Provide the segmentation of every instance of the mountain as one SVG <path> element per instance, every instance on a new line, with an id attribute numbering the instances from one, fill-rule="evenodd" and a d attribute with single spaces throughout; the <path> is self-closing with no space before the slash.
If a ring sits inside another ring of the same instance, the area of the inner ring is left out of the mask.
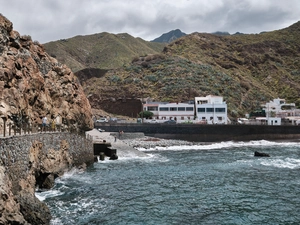
<path id="1" fill-rule="evenodd" d="M 229 32 L 215 31 L 217 32 L 213 32 L 212 34 L 222 36 L 227 36 L 231 34 Z"/>
<path id="2" fill-rule="evenodd" d="M 140 38 L 135 38 L 126 33 L 114 34 L 104 32 L 91 35 L 81 36 L 77 36 L 72 38 L 55 41 L 44 44 L 45 49 L 49 54 L 60 62 L 67 65 L 75 72 L 88 68 L 109 69 L 113 69 L 118 68 L 130 63 L 134 57 L 142 55 L 153 54 L 161 52 L 165 45 L 161 43 L 154 43 L 146 41 Z"/>
<path id="3" fill-rule="evenodd" d="M 166 43 L 170 43 L 175 40 L 186 35 L 186 34 L 181 31 L 182 30 L 177 29 L 175 30 L 173 30 L 167 33 L 165 33 L 159 37 L 151 41 L 151 42 Z"/>
<path id="4" fill-rule="evenodd" d="M 294 102 L 299 108 L 300 102 L 299 94 L 300 90 L 300 63 L 298 59 L 300 55 L 300 21 L 287 28 L 280 30 L 258 34 L 251 34 L 220 36 L 204 33 L 195 33 L 184 36 L 167 45 L 162 53 L 137 57 L 131 63 L 121 68 L 110 70 L 100 76 L 86 77 L 82 85 L 93 108 L 99 108 L 103 106 L 101 100 L 111 100 L 111 105 L 118 99 L 129 99 L 147 98 L 159 101 L 185 101 L 190 100 L 197 96 L 204 96 L 210 94 L 223 96 L 228 105 L 229 117 L 233 118 L 244 115 L 260 107 L 260 104 L 267 102 L 275 98 L 284 98 L 289 102 Z"/>

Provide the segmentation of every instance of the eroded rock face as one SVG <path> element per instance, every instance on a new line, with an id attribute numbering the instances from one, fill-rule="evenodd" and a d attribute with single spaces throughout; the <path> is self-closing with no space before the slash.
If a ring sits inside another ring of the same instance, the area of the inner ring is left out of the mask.
<path id="1" fill-rule="evenodd" d="M 87 130 L 92 128 L 92 117 L 91 108 L 82 88 L 77 79 L 69 68 L 61 64 L 55 59 L 49 56 L 44 50 L 43 46 L 37 42 L 33 42 L 30 36 L 21 36 L 18 32 L 13 30 L 13 25 L 10 21 L 0 14 L 0 116 L 10 119 L 14 116 L 21 118 L 28 118 L 30 123 L 41 123 L 41 117 L 46 115 L 49 119 L 58 117 L 65 118 L 74 126 L 82 130 Z"/>
<path id="2" fill-rule="evenodd" d="M 11 191 L 11 185 L 12 185 L 9 179 L 7 174 L 5 174 L 5 168 L 2 166 L 0 166 L 0 224 L 30 224 L 26 222 L 23 216 L 20 212 L 20 204 L 19 204 L 15 201 L 13 193 Z"/>

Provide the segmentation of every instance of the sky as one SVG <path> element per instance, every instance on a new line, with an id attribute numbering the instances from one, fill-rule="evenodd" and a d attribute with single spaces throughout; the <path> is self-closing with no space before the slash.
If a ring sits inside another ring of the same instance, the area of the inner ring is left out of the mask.
<path id="1" fill-rule="evenodd" d="M 0 0 L 0 13 L 13 23 L 13 29 L 17 31 L 22 35 L 30 35 L 34 41 L 42 43 L 70 38 L 79 35 L 88 35 L 98 33 L 107 32 L 115 34 L 122 33 L 127 33 L 135 37 L 139 37 L 147 41 L 150 41 L 172 30 L 178 29 L 187 34 L 195 32 L 202 32 L 209 33 L 218 31 L 229 32 L 231 35 L 237 32 L 246 33 L 259 33 L 265 31 L 271 31 L 285 28 L 299 21 L 300 19 L 300 0 Z"/>

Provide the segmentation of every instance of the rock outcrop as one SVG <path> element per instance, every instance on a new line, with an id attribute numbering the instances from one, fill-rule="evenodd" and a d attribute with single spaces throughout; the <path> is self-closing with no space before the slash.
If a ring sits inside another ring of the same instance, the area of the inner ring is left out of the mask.
<path id="1" fill-rule="evenodd" d="M 4 121 L 11 121 L 16 126 L 24 124 L 40 124 L 43 116 L 54 119 L 59 118 L 62 123 L 66 122 L 78 131 L 90 130 L 93 126 L 91 107 L 77 78 L 69 68 L 48 55 L 41 44 L 32 41 L 30 36 L 21 36 L 18 32 L 13 30 L 13 24 L 6 18 L 0 14 L 0 118 L 0 127 Z M 46 204 L 38 200 L 35 196 L 36 187 L 49 188 L 53 186 L 55 178 L 59 176 L 76 164 L 75 156 L 84 153 L 85 149 L 70 156 L 69 149 L 70 142 L 62 140 L 59 149 L 46 149 L 42 141 L 33 141 L 30 148 L 23 143 L 12 143 L 3 147 L 9 139 L 0 139 L 1 146 L 0 175 L 0 224 L 33 225 L 49 224 L 51 217 L 50 211 Z M 20 159 L 13 159 L 19 154 L 17 146 L 24 145 L 26 149 Z"/>
<path id="2" fill-rule="evenodd" d="M 0 117 L 15 121 L 28 122 L 32 124 L 41 124 L 41 117 L 46 116 L 50 119 L 60 118 L 68 123 L 73 125 L 80 130 L 86 130 L 92 128 L 92 114 L 89 102 L 85 95 L 81 86 L 73 72 L 65 65 L 59 63 L 56 59 L 51 57 L 44 51 L 44 47 L 36 41 L 32 41 L 30 36 L 21 36 L 18 32 L 13 30 L 13 25 L 10 21 L 0 14 Z"/>

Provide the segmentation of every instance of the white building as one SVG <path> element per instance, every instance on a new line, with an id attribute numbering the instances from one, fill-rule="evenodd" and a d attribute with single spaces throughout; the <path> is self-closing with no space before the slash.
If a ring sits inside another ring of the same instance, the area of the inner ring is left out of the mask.
<path id="1" fill-rule="evenodd" d="M 286 103 L 285 99 L 281 99 L 277 98 L 278 99 L 274 99 L 274 100 L 262 105 L 263 111 L 264 109 L 266 113 L 266 117 L 278 117 L 282 118 L 294 116 L 300 116 L 300 110 L 298 109 L 296 109 L 295 103 Z"/>
<path id="2" fill-rule="evenodd" d="M 227 124 L 228 119 L 227 116 L 227 105 L 225 101 L 223 101 L 223 97 L 219 96 L 215 96 L 209 95 L 205 97 L 195 97 L 195 106 L 196 116 L 199 122 L 200 121 L 206 121 L 208 125 L 209 124 Z"/>
<path id="3" fill-rule="evenodd" d="M 179 123 L 194 120 L 195 115 L 194 112 L 194 104 L 192 103 L 177 103 L 157 102 L 150 102 L 143 105 L 144 111 L 151 111 L 153 114 L 153 118 L 154 118 L 161 121 L 162 122 L 168 120 L 175 120 Z"/>
<path id="4" fill-rule="evenodd" d="M 295 103 L 286 103 L 285 99 L 276 98 L 278 99 L 274 99 L 274 100 L 262 105 L 263 110 L 265 110 L 266 114 L 266 118 L 268 122 L 268 125 L 280 125 L 281 123 L 281 119 L 287 119 L 292 124 L 296 124 L 299 119 L 300 121 L 300 110 L 295 108 L 296 107 Z"/>
<path id="5" fill-rule="evenodd" d="M 179 123 L 184 122 L 191 121 L 195 123 L 220 124 L 227 124 L 228 120 L 227 113 L 227 104 L 223 101 L 223 97 L 209 95 L 205 97 L 195 97 L 195 101 L 192 103 L 178 103 L 156 102 L 149 102 L 143 105 L 144 111 L 151 111 L 153 114 L 153 118 L 162 122 L 165 120 L 175 120 Z"/>

